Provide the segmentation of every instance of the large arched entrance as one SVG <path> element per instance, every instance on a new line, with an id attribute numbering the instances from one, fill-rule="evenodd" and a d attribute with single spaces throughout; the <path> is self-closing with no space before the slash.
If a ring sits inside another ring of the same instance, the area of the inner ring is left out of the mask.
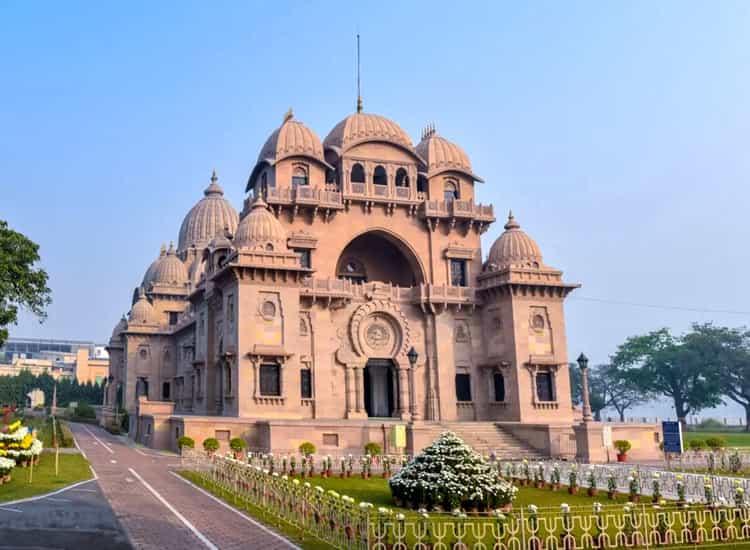
<path id="1" fill-rule="evenodd" d="M 373 230 L 362 234 L 353 239 L 344 249 L 338 259 L 336 270 L 337 277 L 351 280 L 358 283 L 371 282 L 375 281 L 389 283 L 403 287 L 415 286 L 424 282 L 425 278 L 420 262 L 409 246 L 396 236 L 384 230 Z"/>
<path id="2" fill-rule="evenodd" d="M 368 360 L 364 370 L 364 394 L 365 410 L 368 417 L 393 417 L 398 409 L 398 378 L 395 371 L 395 365 L 391 359 L 373 359 Z"/>

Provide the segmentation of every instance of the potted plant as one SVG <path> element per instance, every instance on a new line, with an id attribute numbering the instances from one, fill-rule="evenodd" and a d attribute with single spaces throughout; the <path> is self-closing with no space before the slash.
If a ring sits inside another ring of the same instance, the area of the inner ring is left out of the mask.
<path id="1" fill-rule="evenodd" d="M 230 448 L 234 453 L 235 459 L 241 459 L 243 452 L 247 445 L 245 440 L 238 437 L 236 437 L 231 439 L 229 444 Z"/>
<path id="2" fill-rule="evenodd" d="M 625 462 L 627 458 L 627 453 L 632 447 L 631 441 L 625 440 L 615 440 L 614 443 L 614 447 L 618 450 L 617 457 L 617 462 Z"/>
<path id="3" fill-rule="evenodd" d="M 374 442 L 368 442 L 364 447 L 364 454 L 368 454 L 372 457 L 376 457 L 381 455 L 382 451 L 381 447 L 378 443 Z"/>
<path id="4" fill-rule="evenodd" d="M 219 448 L 219 443 L 217 439 L 212 437 L 213 438 L 208 438 L 203 441 L 203 447 L 207 454 L 211 457 Z"/>
<path id="5" fill-rule="evenodd" d="M 597 496 L 597 492 L 596 479 L 595 474 L 593 468 L 589 468 L 587 472 L 587 483 L 588 485 L 587 490 L 587 494 L 589 497 L 593 497 Z"/>

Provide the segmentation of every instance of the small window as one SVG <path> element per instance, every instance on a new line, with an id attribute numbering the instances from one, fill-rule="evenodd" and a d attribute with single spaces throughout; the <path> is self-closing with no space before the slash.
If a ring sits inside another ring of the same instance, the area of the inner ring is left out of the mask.
<path id="1" fill-rule="evenodd" d="M 373 182 L 376 185 L 387 185 L 387 177 L 386 172 L 383 166 L 377 166 L 374 171 Z"/>
<path id="2" fill-rule="evenodd" d="M 306 186 L 309 182 L 307 170 L 301 166 L 296 166 L 294 170 L 292 178 L 292 187 L 302 186 Z"/>
<path id="3" fill-rule="evenodd" d="M 323 433 L 322 436 L 323 446 L 339 447 L 339 439 L 338 434 L 334 433 Z"/>
<path id="4" fill-rule="evenodd" d="M 300 372 L 301 397 L 307 399 L 312 398 L 312 377 L 310 369 L 302 369 Z"/>
<path id="5" fill-rule="evenodd" d="M 169 321 L 169 325 L 176 325 L 178 321 L 178 317 L 179 313 L 178 312 L 170 311 L 169 313 L 168 311 Z"/>
<path id="6" fill-rule="evenodd" d="M 218 441 L 222 442 L 226 442 L 230 441 L 230 437 L 231 435 L 229 430 L 215 430 L 215 437 Z"/>
<path id="7" fill-rule="evenodd" d="M 301 249 L 296 251 L 300 256 L 300 264 L 302 268 L 311 269 L 311 251 L 308 249 Z"/>
<path id="8" fill-rule="evenodd" d="M 270 252 L 274 251 L 274 247 L 272 243 L 267 243 L 265 247 L 265 250 L 269 252 Z"/>
<path id="9" fill-rule="evenodd" d="M 163 383 L 162 392 L 162 399 L 165 400 L 169 400 L 170 398 L 170 384 L 169 382 L 165 382 Z"/>
<path id="10" fill-rule="evenodd" d="M 365 183 L 365 174 L 363 166 L 357 162 L 352 168 L 350 178 L 351 183 Z"/>
<path id="11" fill-rule="evenodd" d="M 428 184 L 426 177 L 422 175 L 418 175 L 417 178 L 417 191 L 420 192 L 425 192 L 427 188 L 427 182 Z"/>
<path id="12" fill-rule="evenodd" d="M 467 286 L 466 264 L 466 260 L 454 259 L 450 259 L 451 285 L 454 286 L 463 287 Z"/>
<path id="13" fill-rule="evenodd" d="M 444 189 L 444 201 L 451 202 L 459 198 L 458 187 L 456 183 L 452 181 L 446 181 Z"/>
<path id="14" fill-rule="evenodd" d="M 505 390 L 504 377 L 502 373 L 497 372 L 493 374 L 494 390 L 494 400 L 497 402 L 505 402 Z"/>
<path id="15" fill-rule="evenodd" d="M 455 375 L 456 395 L 457 401 L 462 401 L 466 402 L 472 400 L 471 396 L 471 392 L 470 375 L 466 373 L 459 373 Z"/>
<path id="16" fill-rule="evenodd" d="M 260 366 L 260 392 L 262 396 L 281 396 L 280 366 L 276 364 L 265 364 Z"/>
<path id="17" fill-rule="evenodd" d="M 398 187 L 408 187 L 409 183 L 409 178 L 407 172 L 404 168 L 399 168 L 396 173 L 396 177 L 395 184 Z"/>
<path id="18" fill-rule="evenodd" d="M 536 385 L 537 397 L 539 401 L 546 402 L 554 401 L 553 380 L 553 374 L 549 371 L 539 371 L 536 375 Z"/>
<path id="19" fill-rule="evenodd" d="M 225 395 L 232 395 L 232 373 L 230 365 L 226 365 L 224 369 L 225 373 Z"/>

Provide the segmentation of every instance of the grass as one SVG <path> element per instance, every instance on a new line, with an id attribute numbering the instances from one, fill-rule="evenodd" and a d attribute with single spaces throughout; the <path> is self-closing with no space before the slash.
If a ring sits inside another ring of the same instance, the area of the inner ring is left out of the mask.
<path id="1" fill-rule="evenodd" d="M 554 491 L 529 487 L 521 487 L 514 503 L 512 515 L 516 515 L 530 504 L 536 504 L 539 508 L 540 516 L 559 516 L 560 504 L 567 503 L 571 508 L 572 514 L 589 516 L 596 500 L 607 506 L 610 514 L 622 516 L 622 506 L 627 500 L 627 496 L 621 496 L 613 501 L 600 493 L 599 497 L 587 497 L 585 490 L 575 495 L 568 494 L 567 490 Z M 312 537 L 309 533 L 305 534 L 301 529 L 282 520 L 272 513 L 252 504 L 193 472 L 180 472 L 182 476 L 222 499 L 229 504 L 244 511 L 269 526 L 307 550 L 322 550 L 332 547 L 323 541 Z M 359 477 L 343 479 L 337 477 L 329 478 L 316 477 L 308 480 L 313 484 L 350 496 L 359 501 L 363 500 L 371 503 L 376 507 L 384 506 L 396 511 L 402 511 L 408 516 L 414 516 L 416 512 L 395 507 L 391 499 L 387 481 L 381 477 L 374 477 L 366 480 Z M 448 514 L 431 514 L 433 525 L 456 521 Z M 650 508 L 649 504 L 644 503 L 635 507 L 652 517 L 659 512 Z M 479 523 L 495 521 L 485 516 L 474 517 L 470 516 L 467 521 Z M 479 542 L 469 535 L 462 541 L 470 547 Z M 491 548 L 496 540 L 481 540 L 486 547 Z M 607 531 L 614 535 L 615 529 L 610 521 Z M 407 537 L 409 547 L 416 542 Z M 580 534 L 580 528 L 574 528 L 574 534 Z"/>
<path id="2" fill-rule="evenodd" d="M 705 440 L 711 437 L 717 437 L 725 439 L 727 442 L 728 447 L 750 447 L 750 433 L 742 432 L 719 432 L 713 431 L 709 432 L 699 431 L 690 431 L 683 434 L 685 446 L 688 447 L 690 440 Z"/>
<path id="3" fill-rule="evenodd" d="M 88 461 L 79 454 L 59 454 L 59 476 L 55 476 L 55 455 L 48 453 L 42 453 L 39 464 L 33 467 L 33 482 L 29 483 L 30 468 L 15 467 L 11 472 L 11 481 L 0 486 L 0 503 L 34 496 L 57 490 L 76 482 L 90 479 L 92 474 Z"/>
<path id="4" fill-rule="evenodd" d="M 42 443 L 45 448 L 49 448 L 53 447 L 53 438 L 51 417 L 43 417 L 22 417 L 23 426 L 37 430 L 37 437 Z M 58 445 L 61 447 L 73 447 L 72 436 L 69 429 L 64 421 L 56 419 L 58 434 Z M 69 442 L 66 438 L 62 437 L 61 430 L 67 430 Z"/>

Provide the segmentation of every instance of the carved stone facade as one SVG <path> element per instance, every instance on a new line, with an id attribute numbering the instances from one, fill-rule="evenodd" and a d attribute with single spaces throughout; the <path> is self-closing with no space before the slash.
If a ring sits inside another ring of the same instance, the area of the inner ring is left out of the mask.
<path id="1" fill-rule="evenodd" d="M 110 341 L 111 373 L 107 402 L 131 413 L 131 435 L 155 446 L 174 446 L 177 437 L 186 433 L 199 438 L 229 424 L 253 446 L 293 450 L 300 441 L 336 441 L 341 449 L 357 449 L 394 423 L 407 423 L 410 430 L 459 420 L 572 425 L 563 300 L 577 285 L 563 283 L 561 272 L 544 264 L 539 248 L 511 216 L 484 263 L 479 237 L 495 219 L 492 207 L 475 202 L 476 177 L 464 151 L 429 128 L 416 147 L 397 123 L 359 111 L 338 124 L 322 143 L 314 132 L 288 114 L 263 147 L 247 183 L 247 196 L 240 216 L 226 201 L 214 175 L 201 200 L 182 222 L 178 249 L 162 250 L 136 291 L 129 317 L 118 322 Z"/>

